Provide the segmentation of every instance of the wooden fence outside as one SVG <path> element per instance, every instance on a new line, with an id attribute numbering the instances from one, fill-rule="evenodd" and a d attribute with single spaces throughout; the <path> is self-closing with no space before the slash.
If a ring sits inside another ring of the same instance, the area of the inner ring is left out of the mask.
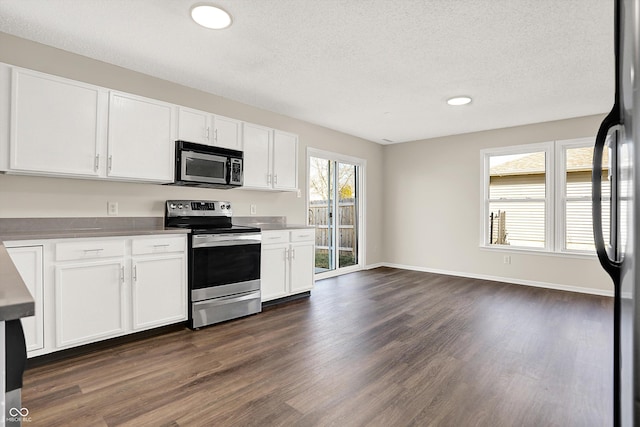
<path id="1" fill-rule="evenodd" d="M 356 246 L 356 212 L 355 199 L 342 199 L 338 204 L 338 247 L 339 251 L 353 253 Z M 316 249 L 328 249 L 330 240 L 328 218 L 329 203 L 325 200 L 321 201 L 311 201 L 309 209 L 309 224 L 316 227 Z"/>

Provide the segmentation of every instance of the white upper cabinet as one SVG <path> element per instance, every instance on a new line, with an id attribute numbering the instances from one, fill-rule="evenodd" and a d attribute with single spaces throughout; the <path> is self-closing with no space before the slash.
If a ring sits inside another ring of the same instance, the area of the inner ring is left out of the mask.
<path id="1" fill-rule="evenodd" d="M 110 94 L 109 109 L 108 152 L 107 173 L 109 177 L 155 182 L 172 182 L 174 177 L 174 168 L 175 132 L 174 128 L 175 118 L 175 110 L 174 105 L 155 100 L 113 91 Z"/>
<path id="2" fill-rule="evenodd" d="M 178 139 L 180 140 L 204 144 L 209 144 L 209 118 L 210 114 L 205 112 L 182 107 L 179 108 L 178 131 Z"/>
<path id="3" fill-rule="evenodd" d="M 242 186 L 259 189 L 272 189 L 272 148 L 273 129 L 249 123 L 244 123 L 243 130 L 244 162 L 243 166 L 244 172 L 244 182 Z"/>
<path id="4" fill-rule="evenodd" d="M 107 91 L 99 87 L 18 68 L 13 68 L 11 77 L 10 137 L 9 142 L 9 169 L 20 172 L 46 173 L 60 175 L 98 176 L 100 172 L 100 155 L 104 142 L 104 127 L 106 120 Z"/>
<path id="5" fill-rule="evenodd" d="M 261 190 L 292 191 L 298 190 L 298 136 L 231 118 L 100 87 L 0 63 L 0 172 L 141 182 L 168 183 L 174 181 L 175 143 L 177 139 L 244 152 L 244 188 Z"/>
<path id="6" fill-rule="evenodd" d="M 241 136 L 242 126 L 242 121 L 184 107 L 179 107 L 178 134 L 178 139 L 186 141 L 221 147 L 236 150 L 242 150 L 242 140 Z"/>
<path id="7" fill-rule="evenodd" d="M 244 187 L 258 189 L 285 191 L 297 191 L 298 138 L 296 135 L 253 124 L 244 123 L 243 133 L 244 151 Z"/>
<path id="8" fill-rule="evenodd" d="M 242 150 L 242 122 L 238 120 L 218 115 L 213 116 L 214 131 L 213 136 L 214 140 L 213 145 L 219 146 L 225 148 L 237 150 Z"/>
<path id="9" fill-rule="evenodd" d="M 297 167 L 298 161 L 298 136 L 293 134 L 275 130 L 273 142 L 273 188 L 279 190 L 286 190 L 295 191 L 298 187 L 298 171 Z"/>

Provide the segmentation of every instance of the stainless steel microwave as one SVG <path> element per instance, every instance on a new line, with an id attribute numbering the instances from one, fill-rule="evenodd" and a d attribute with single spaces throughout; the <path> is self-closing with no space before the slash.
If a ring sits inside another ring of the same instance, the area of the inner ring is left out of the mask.
<path id="1" fill-rule="evenodd" d="M 176 141 L 175 178 L 173 185 L 178 185 L 217 188 L 230 188 L 242 186 L 243 180 L 243 155 L 242 151 L 228 149 L 184 141 Z"/>

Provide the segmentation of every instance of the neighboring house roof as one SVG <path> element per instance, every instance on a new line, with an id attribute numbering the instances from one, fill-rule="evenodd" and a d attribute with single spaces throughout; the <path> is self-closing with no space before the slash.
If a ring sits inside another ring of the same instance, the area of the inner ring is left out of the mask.
<path id="1" fill-rule="evenodd" d="M 537 152 L 524 155 L 521 157 L 491 167 L 489 176 L 521 175 L 534 174 L 540 174 L 544 173 L 545 157 L 544 152 Z M 593 150 L 590 146 L 578 149 L 571 149 L 570 154 L 567 160 L 567 171 L 571 172 L 586 171 L 590 171 L 592 167 L 592 162 Z M 603 156 L 603 163 L 608 165 L 609 159 L 606 149 Z M 606 166 L 602 169 L 607 170 Z"/>

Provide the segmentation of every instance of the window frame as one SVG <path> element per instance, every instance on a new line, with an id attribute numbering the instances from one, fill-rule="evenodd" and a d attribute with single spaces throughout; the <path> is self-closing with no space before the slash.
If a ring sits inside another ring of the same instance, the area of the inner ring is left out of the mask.
<path id="1" fill-rule="evenodd" d="M 553 215 L 552 204 L 554 190 L 552 178 L 554 168 L 553 141 L 547 142 L 504 147 L 490 148 L 481 150 L 482 167 L 481 166 L 482 176 L 482 206 L 481 247 L 488 248 L 506 250 L 521 250 L 537 252 L 548 252 L 553 251 Z M 544 200 L 545 206 L 544 210 L 545 214 L 545 218 L 544 247 L 540 248 L 524 246 L 517 246 L 497 244 L 490 244 L 488 240 L 489 225 L 488 220 L 490 213 L 490 205 L 492 201 L 498 201 L 489 199 L 490 193 L 489 189 L 490 177 L 490 157 L 498 156 L 524 154 L 537 152 L 545 152 L 545 195 Z"/>
<path id="2" fill-rule="evenodd" d="M 560 140 L 555 142 L 555 155 L 558 160 L 556 166 L 556 210 L 555 215 L 557 219 L 557 232 L 555 237 L 556 241 L 555 244 L 556 252 L 570 254 L 596 255 L 595 248 L 591 250 L 567 249 L 567 214 L 566 210 L 567 202 L 567 186 L 566 153 L 568 149 L 594 146 L 595 137 L 593 138 L 581 138 L 566 140 Z M 591 196 L 581 199 L 591 201 Z M 571 199 L 575 201 L 580 199 Z"/>
<path id="3" fill-rule="evenodd" d="M 481 164 L 481 210 L 480 245 L 481 249 L 518 252 L 530 252 L 544 254 L 555 254 L 579 257 L 596 257 L 596 250 L 588 250 L 568 249 L 566 243 L 567 222 L 566 213 L 566 153 L 567 149 L 594 146 L 595 137 L 586 137 L 563 140 L 558 140 L 529 144 L 490 148 L 480 150 Z M 491 200 L 489 198 L 490 169 L 489 160 L 492 156 L 498 156 L 530 153 L 543 151 L 545 155 L 545 243 L 544 248 L 495 244 L 489 244 L 489 220 Z"/>

